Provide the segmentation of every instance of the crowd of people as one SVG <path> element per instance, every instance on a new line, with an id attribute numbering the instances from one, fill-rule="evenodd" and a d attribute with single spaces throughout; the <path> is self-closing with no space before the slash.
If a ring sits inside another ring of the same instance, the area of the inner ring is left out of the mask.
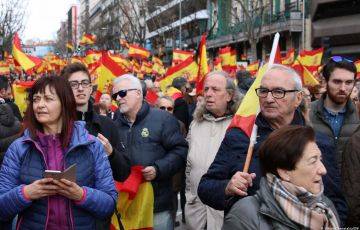
<path id="1" fill-rule="evenodd" d="M 12 77 L 0 76 L 0 226 L 8 229 L 53 229 L 108 229 L 119 197 L 114 182 L 124 182 L 129 177 L 132 166 L 142 166 L 142 178 L 151 183 L 154 191 L 153 228 L 163 230 L 174 229 L 181 222 L 189 229 L 332 229 L 360 226 L 360 174 L 359 83 L 356 78 L 357 71 L 355 65 L 350 60 L 337 56 L 329 59 L 321 70 L 321 84 L 315 87 L 304 87 L 300 75 L 290 67 L 278 64 L 271 65 L 265 73 L 259 87 L 255 89 L 259 101 L 260 109 L 255 121 L 258 128 L 252 159 L 247 173 L 243 171 L 251 139 L 243 129 L 230 125 L 237 111 L 254 80 L 247 71 L 238 71 L 235 78 L 223 71 L 212 71 L 205 76 L 203 94 L 195 94 L 195 86 L 184 77 L 175 78 L 170 87 L 176 91 L 176 95 L 170 95 L 160 90 L 159 82 L 151 77 L 141 80 L 132 74 L 125 74 L 114 79 L 111 93 L 105 91 L 97 102 L 93 96 L 94 87 L 88 69 L 81 63 L 70 63 L 62 69 L 60 76 L 42 76 L 35 81 L 28 93 L 28 105 L 23 117 L 13 100 L 11 89 Z M 44 170 L 63 171 L 76 163 L 76 180 L 44 178 Z M 150 91 L 157 93 L 157 101 L 153 104 L 146 100 L 146 94 Z M 177 211 L 181 207 L 183 218 L 177 219 Z"/>

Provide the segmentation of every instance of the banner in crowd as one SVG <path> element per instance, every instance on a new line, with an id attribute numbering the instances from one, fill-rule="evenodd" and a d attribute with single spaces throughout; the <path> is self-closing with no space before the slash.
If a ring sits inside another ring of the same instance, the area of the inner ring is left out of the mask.
<path id="1" fill-rule="evenodd" d="M 13 96 L 14 94 L 15 103 L 19 108 L 21 114 L 23 115 L 27 107 L 27 94 L 28 96 L 27 90 L 32 87 L 32 86 L 34 83 L 34 81 L 20 81 L 22 82 L 17 82 L 12 84 Z"/>
<path id="2" fill-rule="evenodd" d="M 144 181 L 142 173 L 143 166 L 133 166 L 131 169 L 131 173 L 124 183 L 117 182 L 115 181 L 116 188 L 119 193 L 118 200 L 116 207 L 116 212 L 112 217 L 110 230 L 121 230 L 120 226 L 119 219 L 125 230 L 139 230 L 152 229 L 153 227 L 154 194 L 153 188 L 151 182 Z"/>

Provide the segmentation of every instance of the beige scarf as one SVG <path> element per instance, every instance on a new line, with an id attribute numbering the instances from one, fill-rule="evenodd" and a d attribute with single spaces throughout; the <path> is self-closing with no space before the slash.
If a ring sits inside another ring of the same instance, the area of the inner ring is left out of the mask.
<path id="1" fill-rule="evenodd" d="M 333 211 L 322 201 L 323 187 L 320 193 L 316 195 L 312 194 L 302 187 L 297 186 L 289 182 L 284 181 L 279 179 L 275 175 L 268 173 L 267 176 L 267 181 L 274 196 L 276 200 L 282 209 L 288 217 L 290 219 L 298 224 L 310 229 L 338 229 L 339 225 L 335 215 Z"/>

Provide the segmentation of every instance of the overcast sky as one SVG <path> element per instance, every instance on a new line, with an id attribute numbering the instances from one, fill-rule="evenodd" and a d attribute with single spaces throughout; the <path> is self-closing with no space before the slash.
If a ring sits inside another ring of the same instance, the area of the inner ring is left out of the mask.
<path id="1" fill-rule="evenodd" d="M 27 15 L 25 22 L 24 21 L 25 28 L 22 34 L 22 40 L 25 41 L 28 39 L 34 39 L 47 40 L 56 38 L 56 33 L 60 26 L 60 22 L 66 19 L 68 11 L 72 5 L 77 3 L 77 0 L 28 0 L 28 7 L 26 11 Z"/>

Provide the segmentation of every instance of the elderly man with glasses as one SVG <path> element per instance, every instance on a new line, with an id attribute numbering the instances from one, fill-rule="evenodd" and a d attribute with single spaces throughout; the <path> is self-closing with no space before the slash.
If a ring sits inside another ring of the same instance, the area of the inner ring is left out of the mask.
<path id="1" fill-rule="evenodd" d="M 262 175 L 258 159 L 258 150 L 260 145 L 268 136 L 274 130 L 287 125 L 306 125 L 304 118 L 298 108 L 302 99 L 302 83 L 298 74 L 292 69 L 282 65 L 275 64 L 264 74 L 260 87 L 255 90 L 259 98 L 260 110 L 255 122 L 258 127 L 258 131 L 254 148 L 254 152 L 250 166 L 249 173 L 243 172 L 244 165 L 249 145 L 249 138 L 241 129 L 233 127 L 227 131 L 214 160 L 210 166 L 207 172 L 201 179 L 198 189 L 198 195 L 203 203 L 219 210 L 229 211 L 234 202 L 249 195 L 254 195 L 259 188 L 260 179 Z M 328 172 L 324 179 L 325 193 L 333 202 L 340 213 L 346 211 L 346 205 L 340 190 L 340 183 L 333 178 L 339 178 L 339 175 L 333 166 L 335 162 L 333 148 L 327 140 L 325 135 L 317 134 L 316 141 L 323 154 L 324 163 Z"/>
<path id="2" fill-rule="evenodd" d="M 113 83 L 113 98 L 116 99 L 119 106 L 119 114 L 116 121 L 121 137 L 126 140 L 124 144 L 131 161 L 131 165 L 139 165 L 143 166 L 142 174 L 145 180 L 151 182 L 154 190 L 154 229 L 168 230 L 174 228 L 172 215 L 173 205 L 172 178 L 179 170 L 185 166 L 188 147 L 187 143 L 180 132 L 180 128 L 177 120 L 173 115 L 165 111 L 155 108 L 151 108 L 147 102 L 143 100 L 143 93 L 140 80 L 131 74 L 126 74 L 115 79 Z"/>

